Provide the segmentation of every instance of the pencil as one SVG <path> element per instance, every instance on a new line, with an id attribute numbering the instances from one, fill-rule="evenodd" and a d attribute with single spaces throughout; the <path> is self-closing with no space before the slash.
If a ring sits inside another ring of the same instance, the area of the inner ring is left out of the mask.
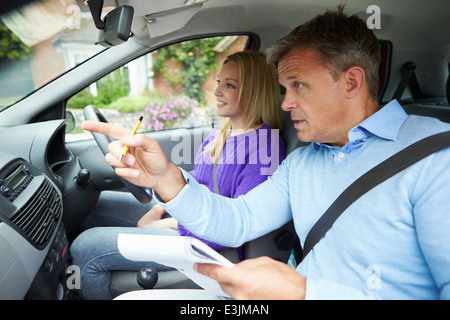
<path id="1" fill-rule="evenodd" d="M 131 136 L 135 135 L 143 119 L 142 115 L 137 122 L 135 126 L 132 131 Z M 125 144 L 122 150 L 122 151 L 122 152 L 120 156 L 119 161 L 121 161 L 123 157 L 127 154 L 128 150 L 128 148 Z"/>

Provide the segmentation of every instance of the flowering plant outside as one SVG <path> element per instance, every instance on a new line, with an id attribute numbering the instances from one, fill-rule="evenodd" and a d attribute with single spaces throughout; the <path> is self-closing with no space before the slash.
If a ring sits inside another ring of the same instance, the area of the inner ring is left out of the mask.
<path id="1" fill-rule="evenodd" d="M 144 110 L 144 118 L 143 123 L 147 131 L 157 131 L 174 128 L 176 126 L 176 122 L 181 119 L 185 119 L 193 112 L 197 109 L 199 104 L 197 100 L 181 95 L 175 95 L 169 94 L 168 98 L 151 98 L 148 105 Z"/>

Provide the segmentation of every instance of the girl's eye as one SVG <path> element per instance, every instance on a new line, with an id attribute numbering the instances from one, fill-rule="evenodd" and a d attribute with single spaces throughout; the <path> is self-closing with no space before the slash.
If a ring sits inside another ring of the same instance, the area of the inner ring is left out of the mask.
<path id="1" fill-rule="evenodd" d="M 236 89 L 236 86 L 230 83 L 226 83 L 227 88 L 232 89 Z M 216 80 L 218 86 L 219 84 L 220 86 L 221 81 L 220 80 Z"/>

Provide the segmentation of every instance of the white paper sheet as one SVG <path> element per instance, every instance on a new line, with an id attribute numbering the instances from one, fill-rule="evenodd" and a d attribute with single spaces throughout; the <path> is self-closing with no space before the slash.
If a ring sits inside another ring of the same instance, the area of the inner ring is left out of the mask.
<path id="1" fill-rule="evenodd" d="M 219 297 L 229 297 L 220 287 L 216 281 L 193 270 L 194 263 L 208 263 L 221 265 L 225 267 L 234 268 L 234 264 L 204 243 L 192 237 L 132 234 L 119 234 L 118 239 L 118 247 L 120 252 L 125 258 L 135 261 L 154 261 L 178 269 L 200 286 L 210 293 Z"/>

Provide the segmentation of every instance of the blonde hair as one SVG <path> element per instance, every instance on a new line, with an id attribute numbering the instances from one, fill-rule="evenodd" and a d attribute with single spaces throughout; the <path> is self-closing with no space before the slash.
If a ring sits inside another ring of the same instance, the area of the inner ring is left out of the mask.
<path id="1" fill-rule="evenodd" d="M 246 51 L 230 54 L 224 61 L 222 65 L 234 60 L 238 65 L 239 73 L 239 95 L 238 102 L 241 112 L 245 130 L 260 125 L 266 125 L 273 129 L 281 129 L 282 123 L 282 111 L 280 105 L 281 101 L 280 90 L 276 69 L 274 65 L 268 63 L 265 54 L 260 52 Z M 231 120 L 227 117 L 217 135 L 205 149 L 205 152 L 210 151 L 212 162 L 216 163 L 223 149 L 226 138 L 231 128 Z"/>

